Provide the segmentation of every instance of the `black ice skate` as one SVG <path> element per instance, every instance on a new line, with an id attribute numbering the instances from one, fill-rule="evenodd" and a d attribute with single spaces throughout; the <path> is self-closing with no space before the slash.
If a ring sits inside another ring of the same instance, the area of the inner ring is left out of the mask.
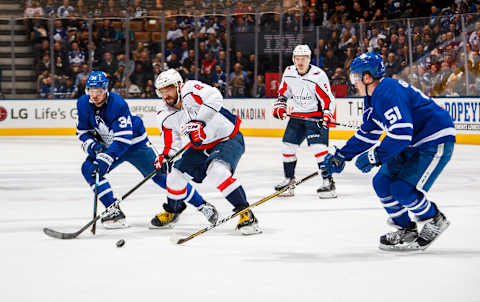
<path id="1" fill-rule="evenodd" d="M 252 211 L 248 210 L 247 212 L 240 214 L 240 218 L 238 223 L 235 229 L 239 231 L 244 235 L 251 235 L 258 234 L 262 233 L 262 231 L 259 227 L 257 218 L 254 216 Z"/>
<path id="2" fill-rule="evenodd" d="M 295 183 L 295 177 L 291 177 L 293 178 L 286 178 L 280 183 L 273 188 L 277 191 L 283 190 L 282 189 Z M 279 195 L 277 196 L 282 197 L 289 197 L 294 196 L 294 187 L 292 186 Z"/>
<path id="3" fill-rule="evenodd" d="M 114 229 L 127 228 L 128 226 L 126 222 L 126 217 L 118 205 L 113 204 L 113 205 L 106 209 L 108 210 L 106 214 L 101 218 L 101 222 L 103 226 L 107 229 Z"/>
<path id="4" fill-rule="evenodd" d="M 415 242 L 418 236 L 417 226 L 415 222 L 411 222 L 406 228 L 402 228 L 396 225 L 392 222 L 389 222 L 389 224 L 397 228 L 398 230 L 394 232 L 390 232 L 386 234 L 381 236 L 380 239 L 379 249 L 387 251 L 406 251 L 411 250 L 410 245 Z"/>
<path id="5" fill-rule="evenodd" d="M 337 197 L 335 183 L 332 176 L 331 175 L 327 176 L 329 177 L 323 178 L 323 182 L 322 186 L 317 189 L 317 191 L 318 197 L 322 199 L 335 198 Z"/>
<path id="6" fill-rule="evenodd" d="M 152 229 L 163 229 L 172 228 L 178 221 L 180 215 L 186 207 L 185 203 L 182 203 L 182 207 L 176 212 L 175 212 L 169 207 L 167 203 L 163 203 L 163 207 L 165 211 L 156 215 L 155 216 L 150 222 L 149 228 Z"/>
<path id="7" fill-rule="evenodd" d="M 199 206 L 198 209 L 206 218 L 211 224 L 215 224 L 217 222 L 218 218 L 218 213 L 215 207 L 211 204 L 207 202 L 205 202 L 205 203 Z"/>
<path id="8" fill-rule="evenodd" d="M 430 246 L 438 237 L 441 234 L 449 227 L 450 223 L 447 219 L 444 214 L 437 209 L 437 214 L 432 218 L 424 220 L 425 223 L 417 239 L 411 245 L 411 249 L 424 250 Z"/>

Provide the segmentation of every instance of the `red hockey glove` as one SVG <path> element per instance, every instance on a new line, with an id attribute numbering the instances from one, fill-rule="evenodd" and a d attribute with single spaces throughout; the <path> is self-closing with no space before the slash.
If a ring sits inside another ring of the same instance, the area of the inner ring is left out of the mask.
<path id="1" fill-rule="evenodd" d="M 190 141 L 195 147 L 199 147 L 204 142 L 202 141 L 206 139 L 206 135 L 204 130 L 205 124 L 206 126 L 205 122 L 196 120 L 193 120 L 186 124 L 186 132 L 188 133 Z"/>
<path id="2" fill-rule="evenodd" d="M 317 123 L 318 127 L 323 128 L 328 128 L 328 125 L 334 124 L 334 120 L 332 114 L 328 111 L 324 111 L 323 114 L 322 119 L 323 120 Z"/>
<path id="3" fill-rule="evenodd" d="M 287 103 L 286 99 L 282 98 L 280 98 L 274 103 L 273 110 L 273 117 L 282 120 L 286 118 L 287 114 Z"/>

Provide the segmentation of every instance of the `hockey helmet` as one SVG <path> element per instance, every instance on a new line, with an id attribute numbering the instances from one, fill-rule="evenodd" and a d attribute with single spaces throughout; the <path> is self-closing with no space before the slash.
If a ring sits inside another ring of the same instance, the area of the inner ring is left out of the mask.
<path id="1" fill-rule="evenodd" d="M 308 57 L 310 61 L 311 55 L 311 51 L 308 45 L 297 45 L 293 51 L 292 56 L 292 60 L 295 64 L 295 56 L 308 56 Z"/>
<path id="2" fill-rule="evenodd" d="M 108 88 L 109 80 L 105 72 L 101 71 L 93 71 L 87 76 L 86 86 L 85 90 L 86 94 L 89 94 L 89 89 L 94 88 L 103 88 L 107 93 Z"/>
<path id="3" fill-rule="evenodd" d="M 155 82 L 155 86 L 157 95 L 161 98 L 161 94 L 160 89 L 173 85 L 179 90 L 179 83 L 182 84 L 183 80 L 180 74 L 174 69 L 170 69 L 168 70 L 163 72 L 156 78 Z"/>
<path id="4" fill-rule="evenodd" d="M 382 57 L 377 54 L 372 52 L 367 52 L 369 53 L 364 53 L 357 56 L 353 59 L 350 65 L 350 80 L 353 85 L 357 81 L 363 78 L 364 73 L 368 72 L 373 78 L 378 79 L 385 75 L 385 68 Z"/>

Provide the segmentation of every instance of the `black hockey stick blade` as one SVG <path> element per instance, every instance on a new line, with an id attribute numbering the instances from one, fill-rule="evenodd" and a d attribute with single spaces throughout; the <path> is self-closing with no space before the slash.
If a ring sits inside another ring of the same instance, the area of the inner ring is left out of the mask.
<path id="1" fill-rule="evenodd" d="M 88 223 L 76 232 L 72 233 L 65 233 L 56 231 L 48 228 L 43 228 L 43 232 L 48 236 L 59 239 L 73 239 L 77 237 L 97 221 L 106 213 L 108 209 L 106 209 L 103 213 L 95 217 Z M 157 170 L 154 170 L 136 185 L 121 197 L 121 199 L 115 203 L 116 205 L 125 199 L 150 179 L 157 174 Z M 190 147 L 191 143 L 189 143 L 172 156 L 170 159 L 166 161 L 167 163 L 172 161 Z"/>
<path id="2" fill-rule="evenodd" d="M 287 190 L 293 188 L 306 181 L 318 175 L 320 173 L 317 171 L 309 175 L 296 182 L 291 184 L 272 194 L 252 204 L 248 207 L 238 212 L 232 214 L 224 218 L 220 219 L 214 224 L 208 226 L 186 237 L 177 239 L 175 244 L 182 244 L 216 227 L 241 214 L 246 212 L 252 208 L 257 206 L 283 193 Z"/>

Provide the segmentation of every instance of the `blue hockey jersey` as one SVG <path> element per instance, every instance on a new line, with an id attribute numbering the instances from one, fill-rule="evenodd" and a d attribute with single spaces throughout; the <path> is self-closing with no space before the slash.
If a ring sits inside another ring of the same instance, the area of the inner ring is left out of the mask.
<path id="1" fill-rule="evenodd" d="M 84 95 L 78 99 L 77 104 L 78 116 L 77 133 L 77 137 L 83 142 L 90 139 L 96 140 L 107 148 L 104 152 L 116 159 L 130 148 L 135 147 L 141 144 L 145 144 L 148 140 L 147 134 L 142 120 L 138 117 L 131 114 L 127 103 L 121 96 L 111 91 L 107 96 L 107 101 L 101 108 L 97 107 L 91 102 L 89 95 Z M 95 131 L 102 140 L 97 140 L 94 135 Z"/>
<path id="2" fill-rule="evenodd" d="M 385 130 L 386 136 L 377 148 L 378 159 L 383 163 L 393 158 L 406 148 L 423 148 L 450 141 L 455 143 L 455 128 L 450 116 L 447 112 L 419 90 L 404 81 L 391 78 L 383 78 L 375 89 L 372 95 L 364 97 L 364 106 L 363 123 L 354 136 L 350 138 L 340 152 L 348 160 L 367 150 L 377 143 L 381 135 Z"/>

